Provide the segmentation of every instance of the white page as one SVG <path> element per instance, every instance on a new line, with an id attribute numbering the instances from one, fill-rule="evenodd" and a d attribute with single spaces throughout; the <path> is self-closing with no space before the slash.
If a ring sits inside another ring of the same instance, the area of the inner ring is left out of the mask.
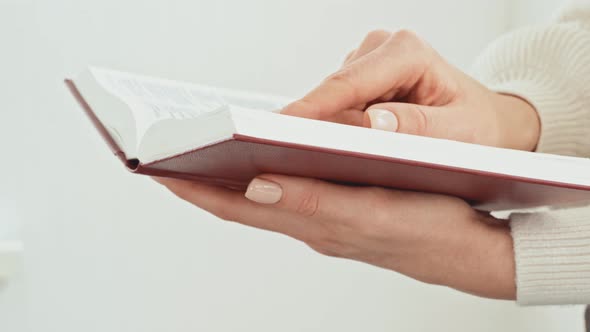
<path id="1" fill-rule="evenodd" d="M 183 120 L 196 118 L 202 115 L 226 110 L 232 105 L 242 108 L 248 108 L 266 111 L 273 111 L 281 108 L 286 103 L 284 99 L 199 85 L 149 77 L 100 68 L 89 68 L 92 74 L 100 85 L 110 93 L 127 104 L 132 112 L 136 122 L 136 142 L 140 142 L 144 134 L 154 123 L 164 120 Z"/>
<path id="2" fill-rule="evenodd" d="M 358 153 L 369 155 L 389 157 L 500 174 L 580 185 L 590 186 L 590 178 L 587 173 L 590 168 L 590 159 L 546 154 L 499 148 L 441 139 L 383 131 L 295 117 L 289 118 L 276 114 L 265 114 L 261 112 L 232 112 L 232 117 L 236 128 L 236 132 L 243 135 L 276 141 Z"/>

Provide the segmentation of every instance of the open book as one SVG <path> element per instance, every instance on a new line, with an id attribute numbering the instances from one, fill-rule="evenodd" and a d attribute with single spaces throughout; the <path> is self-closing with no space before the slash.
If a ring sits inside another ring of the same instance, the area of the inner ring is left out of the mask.
<path id="1" fill-rule="evenodd" d="M 482 210 L 502 210 L 561 204 L 576 205 L 590 203 L 590 160 L 489 147 L 453 141 L 401 134 L 283 115 L 275 112 L 287 103 L 286 99 L 148 77 L 99 68 L 89 68 L 74 79 L 65 81 L 71 91 L 115 154 L 135 173 L 198 180 L 241 189 L 255 176 L 262 173 L 274 173 L 318 178 L 347 184 L 374 185 L 409 190 L 449 194 L 463 198 Z"/>

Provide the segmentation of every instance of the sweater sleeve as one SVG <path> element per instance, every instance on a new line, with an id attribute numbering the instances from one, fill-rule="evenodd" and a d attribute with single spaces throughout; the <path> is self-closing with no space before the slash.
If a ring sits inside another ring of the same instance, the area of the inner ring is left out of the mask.
<path id="1" fill-rule="evenodd" d="M 541 134 L 537 148 L 537 152 L 590 157 L 590 70 L 590 0 L 576 2 L 564 10 L 557 21 L 549 25 L 524 28 L 505 35 L 488 46 L 476 62 L 474 69 L 474 76 L 491 89 L 499 92 L 518 96 L 526 100 L 537 109 L 541 123 Z"/>
<path id="2" fill-rule="evenodd" d="M 514 242 L 516 269 L 517 300 L 519 304 L 527 305 L 552 304 L 590 304 L 590 206 L 581 208 L 556 210 L 539 213 L 512 213 L 511 218 L 511 230 Z"/>
<path id="3" fill-rule="evenodd" d="M 536 150 L 540 152 L 585 157 L 590 157 L 590 0 L 576 2 L 565 9 L 554 23 L 544 26 L 530 27 L 515 31 L 502 37 L 490 45 L 475 64 L 474 75 L 492 90 L 517 96 L 526 100 L 537 110 L 541 124 L 541 134 Z M 590 207 L 572 209 L 552 210 L 540 213 L 514 213 L 509 217 L 514 244 L 516 271 L 517 299 L 519 304 L 590 304 Z"/>

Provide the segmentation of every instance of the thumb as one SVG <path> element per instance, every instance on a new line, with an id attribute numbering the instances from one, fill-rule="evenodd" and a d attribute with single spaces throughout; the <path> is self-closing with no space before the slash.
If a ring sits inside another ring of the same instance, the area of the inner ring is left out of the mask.
<path id="1" fill-rule="evenodd" d="M 275 208 L 293 213 L 305 217 L 328 217 L 343 218 L 347 216 L 357 215 L 359 208 L 347 209 L 343 207 L 355 207 L 357 202 L 354 195 L 359 193 L 354 188 L 338 185 L 315 179 L 273 174 L 262 174 L 251 181 L 245 194 L 246 198 L 259 204 L 271 205 Z"/>
<path id="2" fill-rule="evenodd" d="M 448 108 L 442 107 L 425 106 L 416 104 L 390 102 L 388 103 L 374 104 L 365 111 L 363 122 L 363 126 L 381 130 L 424 136 L 444 138 L 449 138 L 449 132 L 454 123 L 452 118 L 454 114 Z"/>

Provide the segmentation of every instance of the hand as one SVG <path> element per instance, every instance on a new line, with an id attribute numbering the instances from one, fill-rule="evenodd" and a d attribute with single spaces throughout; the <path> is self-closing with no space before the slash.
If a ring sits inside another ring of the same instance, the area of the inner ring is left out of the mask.
<path id="1" fill-rule="evenodd" d="M 326 255 L 351 259 L 393 270 L 424 282 L 448 286 L 480 296 L 503 299 L 515 299 L 514 265 L 511 236 L 507 227 L 493 217 L 475 211 L 461 199 L 440 195 L 400 191 L 371 187 L 349 187 L 311 179 L 277 175 L 261 175 L 250 183 L 246 194 L 229 189 L 188 181 L 164 178 L 155 178 L 181 198 L 221 218 L 250 226 L 285 234 L 306 243 L 315 250 Z"/>
<path id="2" fill-rule="evenodd" d="M 391 33 L 384 31 L 370 32 L 357 50 L 350 53 L 341 69 L 329 77 L 307 95 L 284 108 L 281 113 L 297 116 L 419 135 L 522 150 L 534 150 L 538 141 L 540 124 L 535 109 L 526 102 L 516 97 L 493 92 L 448 63 L 428 45 L 413 33 L 406 31 Z"/>
<path id="3" fill-rule="evenodd" d="M 240 192 L 193 182 L 171 179 L 157 179 L 180 197 L 224 219 L 263 229 L 282 233 L 307 243 L 310 247 L 323 254 L 357 260 L 396 271 L 425 282 L 443 285 L 481 296 L 504 299 L 515 299 L 515 268 L 511 237 L 508 227 L 489 215 L 477 212 L 461 199 L 440 195 L 398 191 L 369 187 L 350 187 L 309 179 L 267 174 L 254 179 L 249 186 L 245 196 Z M 400 132 L 524 150 L 534 150 L 539 134 L 539 124 L 535 110 L 528 103 L 518 98 L 494 93 L 447 63 L 431 48 L 412 33 L 403 31 L 394 34 L 378 31 L 368 35 L 359 48 L 348 56 L 344 67 L 303 98 L 286 107 L 282 112 L 286 114 Z"/>

